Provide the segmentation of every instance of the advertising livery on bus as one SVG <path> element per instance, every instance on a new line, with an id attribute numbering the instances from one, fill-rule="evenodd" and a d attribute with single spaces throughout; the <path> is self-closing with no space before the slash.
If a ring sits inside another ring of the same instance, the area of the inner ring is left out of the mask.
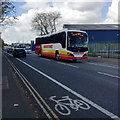
<path id="1" fill-rule="evenodd" d="M 37 37 L 35 41 L 36 41 L 35 46 L 35 53 L 40 56 L 46 56 L 55 58 L 57 60 L 61 59 L 70 60 L 75 60 L 73 61 L 79 60 L 83 60 L 88 58 L 88 46 L 87 48 L 88 41 L 88 37 L 87 33 L 83 31 L 73 30 L 69 30 L 65 29 L 65 30 L 55 33 L 52 34 L 39 37 Z"/>

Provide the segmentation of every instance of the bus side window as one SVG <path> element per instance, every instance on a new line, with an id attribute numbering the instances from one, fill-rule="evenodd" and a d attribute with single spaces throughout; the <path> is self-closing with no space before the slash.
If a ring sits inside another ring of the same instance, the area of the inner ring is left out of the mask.
<path id="1" fill-rule="evenodd" d="M 58 38 L 57 38 L 59 43 L 61 43 L 62 47 L 65 48 L 65 45 L 66 41 L 65 43 L 66 37 L 65 36 L 65 32 L 60 33 L 58 34 Z"/>
<path id="2" fill-rule="evenodd" d="M 55 40 L 57 39 L 55 37 L 57 36 L 53 35 L 52 36 L 52 41 L 50 42 L 55 43 L 57 42 Z"/>
<path id="3" fill-rule="evenodd" d="M 66 33 L 64 32 L 63 31 L 62 36 L 63 48 L 65 48 L 66 44 Z"/>
<path id="4" fill-rule="evenodd" d="M 63 39 L 66 39 L 66 35 L 64 31 L 62 34 Z"/>
<path id="5" fill-rule="evenodd" d="M 68 47 L 70 47 L 70 37 L 68 37 Z"/>

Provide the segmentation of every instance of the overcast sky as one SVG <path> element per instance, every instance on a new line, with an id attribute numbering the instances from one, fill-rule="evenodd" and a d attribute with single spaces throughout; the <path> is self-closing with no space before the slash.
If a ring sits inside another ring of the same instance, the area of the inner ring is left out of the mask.
<path id="1" fill-rule="evenodd" d="M 97 23 L 97 24 L 101 23 L 114 24 L 118 23 L 118 1 L 120 0 L 110 0 L 106 2 L 102 0 L 93 0 L 90 2 L 88 2 L 88 0 L 79 0 L 75 0 L 72 3 L 73 0 L 65 0 L 65 2 L 62 0 L 54 0 L 54 2 L 51 2 L 51 0 L 47 0 L 43 2 L 43 0 L 22 0 L 22 1 L 14 3 L 16 7 L 17 10 L 16 15 L 18 18 L 18 20 L 16 24 L 12 26 L 8 27 L 2 31 L 2 37 L 6 43 L 10 43 L 21 42 L 21 43 L 25 42 L 30 43 L 30 41 L 35 39 L 36 35 L 37 34 L 33 31 L 31 31 L 31 25 L 30 23 L 32 18 L 36 12 L 43 12 L 54 11 L 58 11 L 61 13 L 62 17 L 58 22 L 58 27 L 57 25 L 58 30 L 62 29 L 64 23 L 71 24 L 82 24 L 87 23 L 85 24 L 93 23 Z"/>

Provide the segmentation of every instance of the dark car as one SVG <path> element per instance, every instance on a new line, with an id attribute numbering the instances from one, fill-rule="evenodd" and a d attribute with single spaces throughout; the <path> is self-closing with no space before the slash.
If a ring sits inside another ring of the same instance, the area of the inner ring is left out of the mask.
<path id="1" fill-rule="evenodd" d="M 15 48 L 17 49 L 14 49 L 12 53 L 14 57 L 26 57 L 26 53 L 24 49 L 19 48 Z"/>
<path id="2" fill-rule="evenodd" d="M 7 48 L 7 53 L 12 53 L 13 49 L 11 48 Z"/>

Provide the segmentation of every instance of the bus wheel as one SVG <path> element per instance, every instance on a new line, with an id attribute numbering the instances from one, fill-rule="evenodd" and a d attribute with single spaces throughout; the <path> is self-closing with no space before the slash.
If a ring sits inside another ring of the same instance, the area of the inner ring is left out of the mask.
<path id="1" fill-rule="evenodd" d="M 41 57 L 41 50 L 39 50 L 39 57 Z"/>
<path id="2" fill-rule="evenodd" d="M 55 57 L 56 60 L 59 60 L 59 54 L 57 50 Z"/>

